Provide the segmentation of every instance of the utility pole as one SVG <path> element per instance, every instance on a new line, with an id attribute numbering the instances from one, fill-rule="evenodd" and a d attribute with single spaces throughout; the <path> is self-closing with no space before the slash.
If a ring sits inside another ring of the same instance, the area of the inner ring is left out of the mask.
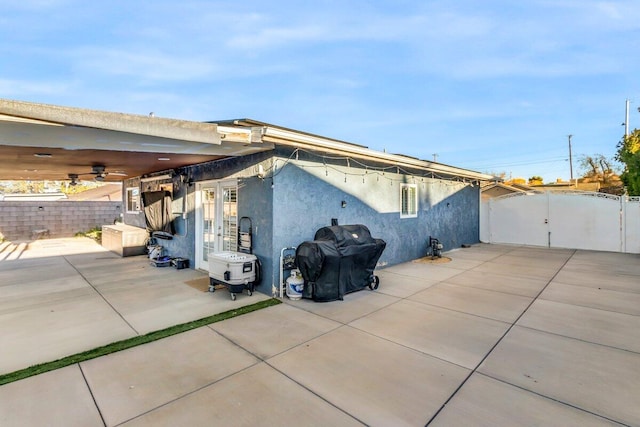
<path id="1" fill-rule="evenodd" d="M 569 153 L 570 173 L 570 179 L 572 183 L 573 181 L 573 177 L 572 158 L 572 147 L 571 142 L 572 134 L 569 134 L 568 137 Z"/>
<path id="2" fill-rule="evenodd" d="M 625 120 L 624 124 L 625 128 L 625 137 L 628 137 L 629 135 L 629 116 L 630 100 L 628 99 L 626 99 L 625 106 Z"/>
<path id="3" fill-rule="evenodd" d="M 438 154 L 436 153 L 431 154 L 433 155 L 433 161 L 436 162 L 437 162 L 437 160 Z"/>

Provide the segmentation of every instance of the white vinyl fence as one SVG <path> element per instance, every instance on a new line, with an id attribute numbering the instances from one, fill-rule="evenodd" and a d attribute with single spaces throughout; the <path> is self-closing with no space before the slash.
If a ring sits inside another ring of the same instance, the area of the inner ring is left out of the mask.
<path id="1" fill-rule="evenodd" d="M 640 253 L 640 198 L 585 192 L 545 193 L 521 193 L 494 198 L 482 202 L 481 215 L 480 240 L 487 243 L 521 244 L 525 245 L 635 253 Z"/>

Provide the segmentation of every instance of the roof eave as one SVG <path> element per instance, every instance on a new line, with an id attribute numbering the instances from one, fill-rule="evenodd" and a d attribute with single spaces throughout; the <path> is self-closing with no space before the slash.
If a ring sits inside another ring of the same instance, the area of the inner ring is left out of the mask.
<path id="1" fill-rule="evenodd" d="M 45 122 L 54 125 L 62 125 L 92 128 L 131 133 L 187 141 L 220 145 L 221 141 L 216 124 L 172 119 L 156 117 L 151 114 L 147 116 L 122 113 L 109 112 L 20 101 L 0 99 L 0 114 L 22 120 Z"/>
<path id="2" fill-rule="evenodd" d="M 271 126 L 266 126 L 263 132 L 263 140 L 274 143 L 313 150 L 318 150 L 341 154 L 351 155 L 363 159 L 369 159 L 403 167 L 415 168 L 439 174 L 483 181 L 494 180 L 494 176 L 430 161 L 426 161 L 405 156 L 372 150 L 366 147 L 346 143 L 317 136 Z"/>

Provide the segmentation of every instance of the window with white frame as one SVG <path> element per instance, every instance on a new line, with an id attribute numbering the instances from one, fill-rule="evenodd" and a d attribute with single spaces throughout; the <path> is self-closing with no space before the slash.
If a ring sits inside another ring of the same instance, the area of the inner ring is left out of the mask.
<path id="1" fill-rule="evenodd" d="M 140 210 L 140 189 L 137 187 L 126 188 L 126 209 L 127 213 L 138 213 Z"/>
<path id="2" fill-rule="evenodd" d="M 413 218 L 417 217 L 418 204 L 417 193 L 417 184 L 406 184 L 404 183 L 400 185 L 401 197 L 401 205 L 400 218 Z"/>

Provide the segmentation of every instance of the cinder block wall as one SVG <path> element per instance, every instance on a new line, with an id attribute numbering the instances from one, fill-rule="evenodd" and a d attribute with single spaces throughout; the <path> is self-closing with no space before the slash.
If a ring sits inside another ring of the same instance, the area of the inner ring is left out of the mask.
<path id="1" fill-rule="evenodd" d="M 122 212 L 122 202 L 98 201 L 46 201 L 34 202 L 28 201 L 12 202 L 0 201 L 0 236 L 7 240 L 24 240 L 32 238 L 34 230 L 48 230 L 48 238 L 65 237 L 72 237 L 78 232 L 83 232 L 107 224 L 113 224 L 115 220 L 119 220 Z"/>

